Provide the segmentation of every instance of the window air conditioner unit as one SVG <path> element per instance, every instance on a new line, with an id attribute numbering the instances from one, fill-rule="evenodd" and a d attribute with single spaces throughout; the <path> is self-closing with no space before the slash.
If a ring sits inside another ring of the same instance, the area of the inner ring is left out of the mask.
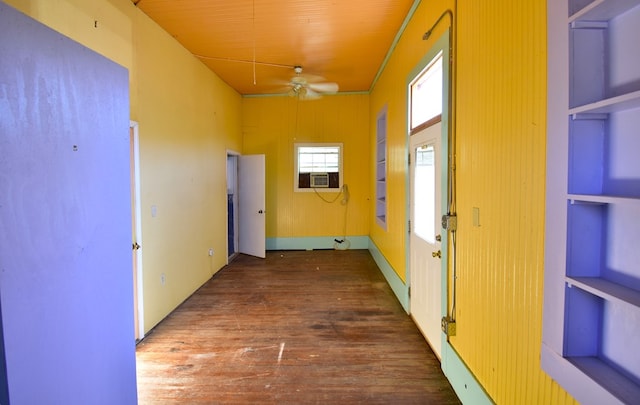
<path id="1" fill-rule="evenodd" d="M 329 186 L 329 174 L 327 173 L 311 173 L 310 176 L 310 187 L 313 188 L 328 188 Z"/>

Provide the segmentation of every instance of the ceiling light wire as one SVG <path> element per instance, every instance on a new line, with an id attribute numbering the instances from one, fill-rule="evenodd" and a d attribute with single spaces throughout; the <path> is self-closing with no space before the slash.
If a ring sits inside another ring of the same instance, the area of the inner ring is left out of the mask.
<path id="1" fill-rule="evenodd" d="M 255 0 L 253 0 L 252 7 L 252 26 L 253 48 L 253 59 L 252 63 L 253 75 L 253 81 L 254 87 L 256 84 L 256 45 L 255 24 Z"/>
<path id="2" fill-rule="evenodd" d="M 254 63 L 257 65 L 276 67 L 290 69 L 296 67 L 293 65 L 280 64 L 274 63 L 257 61 L 241 59 L 237 59 L 225 57 L 208 56 L 204 55 L 196 54 L 192 55 L 198 58 L 203 59 L 222 61 L 242 63 Z"/>

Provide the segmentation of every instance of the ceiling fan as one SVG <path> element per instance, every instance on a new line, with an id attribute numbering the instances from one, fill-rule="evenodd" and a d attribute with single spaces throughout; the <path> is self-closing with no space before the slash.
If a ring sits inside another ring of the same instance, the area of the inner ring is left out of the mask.
<path id="1" fill-rule="evenodd" d="M 319 98 L 324 94 L 332 94 L 337 92 L 339 87 L 337 83 L 330 82 L 326 82 L 323 77 L 314 75 L 304 74 L 301 66 L 295 66 L 294 69 L 295 74 L 286 85 L 289 89 L 287 94 L 292 97 L 296 97 L 300 99 L 315 99 Z"/>

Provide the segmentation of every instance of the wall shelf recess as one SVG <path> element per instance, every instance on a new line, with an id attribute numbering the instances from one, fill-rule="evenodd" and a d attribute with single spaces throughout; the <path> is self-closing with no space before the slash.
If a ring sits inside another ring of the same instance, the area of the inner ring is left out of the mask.
<path id="1" fill-rule="evenodd" d="M 640 33 L 640 0 L 548 0 L 548 101 L 546 230 L 545 241 L 545 296 L 541 356 L 543 369 L 580 402 L 586 404 L 633 404 L 640 399 L 640 351 L 636 348 L 640 340 L 640 156 L 640 48 L 637 44 Z"/>
<path id="2" fill-rule="evenodd" d="M 387 107 L 385 106 L 378 115 L 376 126 L 376 169 L 376 199 L 375 203 L 376 215 L 376 221 L 383 229 L 387 230 L 387 204 L 386 200 L 387 192 L 387 162 Z"/>

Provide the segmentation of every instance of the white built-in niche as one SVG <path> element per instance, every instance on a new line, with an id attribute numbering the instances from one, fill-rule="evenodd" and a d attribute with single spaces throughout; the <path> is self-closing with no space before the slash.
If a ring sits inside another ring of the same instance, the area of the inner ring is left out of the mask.
<path id="1" fill-rule="evenodd" d="M 542 360 L 543 369 L 582 403 L 632 403 L 640 400 L 640 0 L 548 0 L 548 96 L 547 185 L 545 260 L 545 297 Z"/>

